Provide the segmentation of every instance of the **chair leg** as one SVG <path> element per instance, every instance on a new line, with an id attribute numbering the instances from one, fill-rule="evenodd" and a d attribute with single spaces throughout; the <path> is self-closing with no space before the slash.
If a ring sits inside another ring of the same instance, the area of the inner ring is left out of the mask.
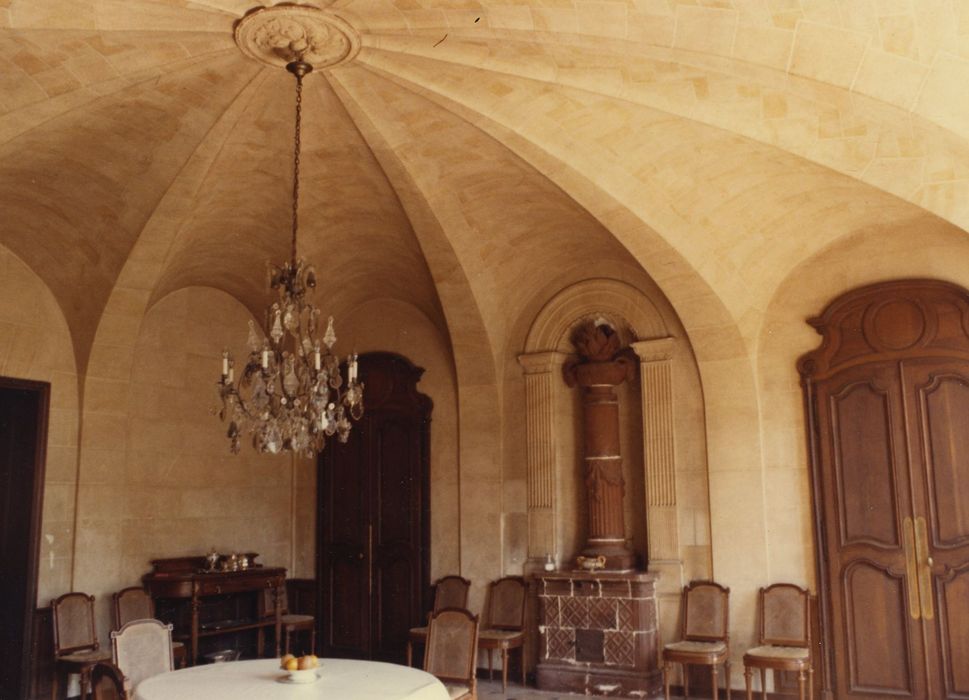
<path id="1" fill-rule="evenodd" d="M 725 686 L 726 690 L 727 700 L 731 700 L 732 689 L 731 688 L 731 663 L 728 657 L 725 663 Z"/>
<path id="2" fill-rule="evenodd" d="M 814 671 L 813 666 L 808 668 L 808 690 L 809 694 L 808 696 L 809 700 L 814 700 L 814 686 L 813 682 L 814 676 Z"/>
<path id="3" fill-rule="evenodd" d="M 767 690 L 766 688 L 767 684 L 766 682 L 767 672 L 766 668 L 761 667 L 760 671 L 761 685 L 761 696 L 762 700 L 767 700 Z"/>
<path id="4" fill-rule="evenodd" d="M 409 668 L 412 666 L 412 655 L 413 647 L 412 642 L 409 638 L 406 645 L 406 664 Z"/>
<path id="5" fill-rule="evenodd" d="M 711 674 L 712 694 L 713 700 L 719 700 L 718 674 L 718 666 L 715 664 L 711 664 Z"/>
<path id="6" fill-rule="evenodd" d="M 798 673 L 798 680 L 799 700 L 806 700 L 805 694 L 806 686 L 806 671 L 802 668 Z"/>
<path id="7" fill-rule="evenodd" d="M 488 651 L 488 658 L 489 676 L 489 680 L 493 680 L 493 650 L 489 648 Z"/>
<path id="8" fill-rule="evenodd" d="M 684 663 L 685 664 L 681 664 L 681 668 L 683 679 L 684 700 L 689 700 L 689 665 Z"/>
<path id="9" fill-rule="evenodd" d="M 525 688 L 526 686 L 526 674 L 525 655 L 524 657 L 525 650 L 524 643 L 519 649 L 520 662 L 521 668 L 521 673 L 522 687 Z"/>
<path id="10" fill-rule="evenodd" d="M 664 662 L 662 669 L 665 696 L 665 700 L 670 700 L 670 686 L 671 664 L 668 662 Z"/>
<path id="11" fill-rule="evenodd" d="M 753 700 L 752 689 L 752 669 L 748 666 L 745 665 L 744 673 L 745 683 L 746 696 L 746 700 Z"/>
<path id="12" fill-rule="evenodd" d="M 311 631 L 311 654 L 316 655 L 316 628 L 315 623 L 311 628 L 310 633 Z"/>
<path id="13" fill-rule="evenodd" d="M 507 689 L 507 681 L 508 659 L 508 652 L 507 648 L 502 648 L 501 652 L 502 656 L 502 688 L 503 694 Z"/>
<path id="14" fill-rule="evenodd" d="M 66 689 L 68 677 L 60 668 L 55 668 L 51 686 L 51 700 L 60 700 L 59 693 L 59 689 L 62 683 Z"/>
<path id="15" fill-rule="evenodd" d="M 265 653 L 265 638 L 264 627 L 259 627 L 257 633 L 257 658 L 263 658 Z"/>

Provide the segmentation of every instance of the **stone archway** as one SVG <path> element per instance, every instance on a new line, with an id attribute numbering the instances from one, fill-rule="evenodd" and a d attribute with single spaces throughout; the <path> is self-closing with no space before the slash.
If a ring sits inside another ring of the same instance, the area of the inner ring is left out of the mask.
<path id="1" fill-rule="evenodd" d="M 674 386 L 684 373 L 684 365 L 696 374 L 696 365 L 686 337 L 678 337 L 678 324 L 664 315 L 662 307 L 638 289 L 618 280 L 601 278 L 582 281 L 560 291 L 541 309 L 531 326 L 520 359 L 525 381 L 528 542 L 528 570 L 539 569 L 548 553 L 560 560 L 569 554 L 563 531 L 563 499 L 570 491 L 562 482 L 573 474 L 571 437 L 563 430 L 563 413 L 570 411 L 570 398 L 560 369 L 574 351 L 569 340 L 572 330 L 585 320 L 602 316 L 621 334 L 623 345 L 633 348 L 639 360 L 638 405 L 629 408 L 642 416 L 642 460 L 626 468 L 643 470 L 642 491 L 625 493 L 635 508 L 645 509 L 646 543 L 650 570 L 661 574 L 658 588 L 664 628 L 676 623 L 680 590 L 687 575 L 709 575 L 709 533 L 704 534 L 705 562 L 696 570 L 684 565 L 684 550 L 698 546 L 692 531 L 686 540 L 680 536 L 680 511 L 696 500 L 704 501 L 702 521 L 708 526 L 705 449 L 700 456 L 685 455 L 688 461 L 703 461 L 695 466 L 703 478 L 695 478 L 693 471 L 679 489 L 703 491 L 687 505 L 678 504 L 678 456 L 686 451 L 678 448 L 677 426 L 684 423 L 676 414 L 690 404 L 702 413 L 702 397 L 697 376 L 696 385 L 682 388 L 690 394 L 678 408 L 674 400 Z M 697 426 L 702 441 L 703 423 Z"/>

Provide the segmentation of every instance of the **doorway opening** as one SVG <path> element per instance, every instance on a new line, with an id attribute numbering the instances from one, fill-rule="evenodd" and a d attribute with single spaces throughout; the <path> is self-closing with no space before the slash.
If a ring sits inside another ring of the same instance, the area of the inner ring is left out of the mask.
<path id="1" fill-rule="evenodd" d="M 32 624 L 36 596 L 38 563 L 50 386 L 46 383 L 0 377 L 0 602 L 0 698 L 26 698 L 30 681 L 29 670 Z"/>

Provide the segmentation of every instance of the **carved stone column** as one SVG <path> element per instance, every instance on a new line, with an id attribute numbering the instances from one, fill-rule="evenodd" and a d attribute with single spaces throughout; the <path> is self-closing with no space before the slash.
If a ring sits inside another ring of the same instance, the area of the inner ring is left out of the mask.
<path id="1" fill-rule="evenodd" d="M 580 358 L 569 362 L 562 368 L 567 385 L 582 387 L 584 435 L 585 482 L 588 501 L 588 540 L 581 556 L 588 558 L 604 557 L 606 570 L 631 570 L 635 564 L 635 555 L 626 544 L 623 507 L 624 485 L 620 447 L 618 398 L 613 388 L 631 378 L 635 371 L 635 362 L 628 357 L 628 350 L 619 348 L 619 337 L 609 325 L 588 322 L 580 326 L 572 337 Z"/>
<path id="2" fill-rule="evenodd" d="M 555 391 L 558 373 L 567 356 L 557 352 L 543 352 L 518 356 L 525 375 L 527 483 L 526 489 L 529 531 L 528 536 L 528 555 L 530 562 L 540 566 L 548 554 L 557 555 L 556 511 L 557 448 L 555 426 Z"/>

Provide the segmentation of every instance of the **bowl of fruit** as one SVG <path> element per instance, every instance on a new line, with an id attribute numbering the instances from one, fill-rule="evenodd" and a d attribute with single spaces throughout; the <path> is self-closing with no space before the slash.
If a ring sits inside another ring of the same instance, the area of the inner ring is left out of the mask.
<path id="1" fill-rule="evenodd" d="M 319 679 L 318 673 L 319 665 L 318 658 L 314 655 L 307 655 L 298 657 L 288 654 L 281 658 L 280 667 L 289 674 L 282 680 L 293 683 L 311 683 Z"/>

